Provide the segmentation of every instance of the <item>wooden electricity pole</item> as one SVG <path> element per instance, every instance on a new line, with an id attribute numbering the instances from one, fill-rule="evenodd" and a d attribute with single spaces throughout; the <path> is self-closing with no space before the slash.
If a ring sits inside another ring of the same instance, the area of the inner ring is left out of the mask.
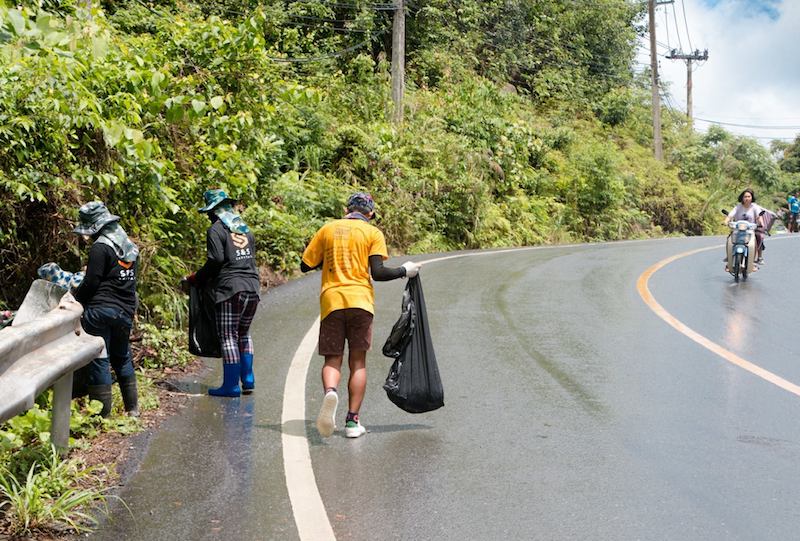
<path id="1" fill-rule="evenodd" d="M 649 30 L 650 39 L 651 67 L 652 103 L 653 130 L 654 146 L 654 156 L 659 161 L 663 159 L 663 147 L 661 133 L 660 104 L 660 99 L 658 83 L 658 67 L 656 43 L 655 14 L 656 0 L 648 0 Z"/>
<path id="2" fill-rule="evenodd" d="M 404 0 L 396 0 L 396 6 L 393 19 L 392 56 L 391 74 L 392 76 L 392 98 L 394 105 L 394 111 L 393 118 L 394 122 L 398 124 L 403 121 L 403 109 L 405 66 L 405 23 Z"/>
<path id="3" fill-rule="evenodd" d="M 702 53 L 698 50 L 696 50 L 692 53 L 686 54 L 673 49 L 667 58 L 672 59 L 681 59 L 686 60 L 687 64 L 687 117 L 690 128 L 693 122 L 692 87 L 692 60 L 702 60 L 704 61 L 708 59 L 708 51 L 706 48 Z"/>

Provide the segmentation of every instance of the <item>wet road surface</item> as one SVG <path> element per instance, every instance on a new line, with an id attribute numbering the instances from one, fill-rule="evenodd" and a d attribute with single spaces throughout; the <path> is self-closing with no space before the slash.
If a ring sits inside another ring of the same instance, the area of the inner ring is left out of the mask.
<path id="1" fill-rule="evenodd" d="M 192 398 L 184 413 L 169 420 L 153 439 L 141 469 L 121 492 L 130 510 L 118 508 L 93 539 L 299 539 L 286 485 L 281 444 L 282 431 L 307 436 L 317 487 L 335 536 L 339 540 L 591 539 L 795 539 L 800 520 L 795 494 L 800 480 L 800 398 L 731 364 L 669 327 L 643 302 L 636 289 L 637 277 L 659 260 L 694 248 L 721 246 L 668 264 L 649 280 L 650 292 L 667 311 L 697 332 L 738 355 L 793 382 L 800 383 L 793 318 L 800 237 L 768 241 L 767 266 L 738 286 L 722 270 L 722 238 L 702 238 L 556 247 L 454 258 L 424 266 L 421 272 L 433 338 L 445 388 L 445 408 L 428 414 L 410 415 L 390 404 L 381 386 L 391 364 L 379 350 L 399 312 L 403 280 L 376 284 L 377 308 L 373 349 L 368 358 L 370 380 L 361 419 L 370 432 L 359 440 L 348 440 L 339 432 L 323 442 L 313 424 L 321 399 L 318 356 L 313 358 L 306 382 L 306 420 L 281 421 L 284 383 L 296 349 L 317 316 L 318 273 L 283 286 L 264 296 L 255 325 L 257 394 L 239 399 Z"/>

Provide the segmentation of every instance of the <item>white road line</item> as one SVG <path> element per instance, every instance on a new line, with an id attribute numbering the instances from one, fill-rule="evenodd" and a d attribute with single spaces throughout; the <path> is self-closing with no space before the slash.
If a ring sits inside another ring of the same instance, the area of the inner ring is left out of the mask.
<path id="1" fill-rule="evenodd" d="M 315 480 L 305 426 L 305 384 L 308 370 L 317 343 L 320 321 L 318 317 L 304 337 L 291 362 L 284 387 L 282 419 L 282 441 L 285 477 L 288 491 L 299 536 L 302 541 L 321 541 L 336 540 Z"/>
<path id="2" fill-rule="evenodd" d="M 308 441 L 305 430 L 305 385 L 310 364 L 314 356 L 318 335 L 320 321 L 318 317 L 304 337 L 291 362 L 285 383 L 282 416 L 282 444 L 286 482 L 296 524 L 301 541 L 335 541 L 335 536 L 315 480 Z M 419 262 L 424 265 L 462 257 L 490 255 L 515 252 L 554 249 L 580 245 L 551 245 L 545 246 L 525 247 L 466 253 L 444 256 Z M 641 243 L 651 239 L 642 240 L 614 242 L 614 244 Z"/>

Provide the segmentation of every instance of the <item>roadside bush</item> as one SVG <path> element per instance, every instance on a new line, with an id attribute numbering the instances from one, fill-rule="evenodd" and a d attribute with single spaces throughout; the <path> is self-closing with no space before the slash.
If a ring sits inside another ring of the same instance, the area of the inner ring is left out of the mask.
<path id="1" fill-rule="evenodd" d="M 78 533 L 88 531 L 97 523 L 93 515 L 98 511 L 107 511 L 105 489 L 89 488 L 83 486 L 94 481 L 95 469 L 87 468 L 77 460 L 63 461 L 53 446 L 46 446 L 36 450 L 37 458 L 23 475 L 16 475 L 4 464 L 0 464 L 0 506 L 11 535 L 29 535 L 41 529 L 65 528 Z"/>
<path id="2" fill-rule="evenodd" d="M 188 337 L 185 330 L 170 328 L 160 328 L 155 325 L 147 323 L 140 323 L 137 327 L 141 334 L 141 341 L 132 343 L 132 347 L 135 363 L 145 369 L 182 368 L 194 361 L 195 357 L 188 352 Z"/>
<path id="3" fill-rule="evenodd" d="M 648 214 L 654 224 L 660 227 L 667 233 L 677 233 L 687 235 L 700 235 L 704 233 L 704 214 L 709 211 L 706 204 L 708 194 L 700 187 L 683 185 L 673 179 L 653 179 L 643 185 L 641 206 L 642 210 Z"/>

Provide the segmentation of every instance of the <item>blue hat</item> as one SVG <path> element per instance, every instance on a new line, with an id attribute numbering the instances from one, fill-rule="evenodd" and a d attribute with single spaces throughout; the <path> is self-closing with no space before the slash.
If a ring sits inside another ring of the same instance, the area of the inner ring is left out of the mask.
<path id="1" fill-rule="evenodd" d="M 94 236 L 106 225 L 113 222 L 119 221 L 120 217 L 110 213 L 104 203 L 97 201 L 92 201 L 81 206 L 79 210 L 79 225 L 74 228 L 73 232 L 80 235 Z"/>
<path id="2" fill-rule="evenodd" d="M 348 211 L 356 211 L 367 214 L 374 212 L 375 206 L 374 200 L 370 194 L 363 192 L 357 192 L 350 196 L 347 202 L 347 207 Z"/>
<path id="3" fill-rule="evenodd" d="M 206 205 L 198 209 L 199 211 L 204 213 L 212 210 L 223 203 L 234 203 L 238 201 L 237 199 L 230 198 L 224 190 L 220 189 L 211 189 L 206 191 L 203 195 Z"/>

